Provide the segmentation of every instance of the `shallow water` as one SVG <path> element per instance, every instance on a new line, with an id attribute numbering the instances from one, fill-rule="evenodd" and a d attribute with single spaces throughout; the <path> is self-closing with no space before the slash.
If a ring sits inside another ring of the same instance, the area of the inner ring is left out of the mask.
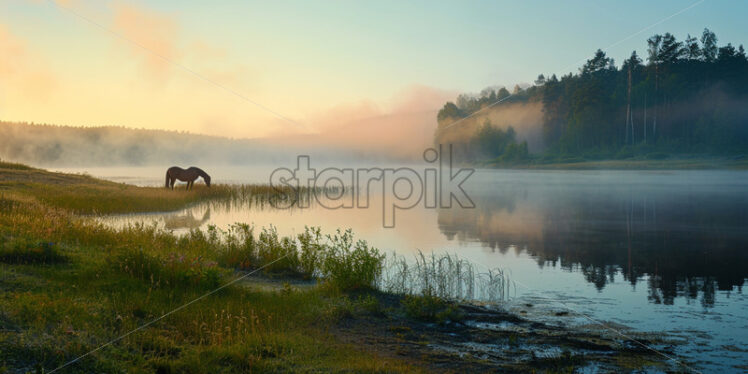
<path id="1" fill-rule="evenodd" d="M 382 195 L 373 194 L 370 208 L 326 210 L 318 204 L 308 209 L 277 210 L 269 206 L 239 207 L 228 205 L 201 205 L 180 212 L 109 217 L 103 220 L 114 225 L 155 221 L 167 228 L 180 232 L 210 224 L 225 226 L 235 222 L 253 223 L 256 227 L 275 225 L 281 234 L 301 233 L 305 225 L 321 226 L 327 233 L 339 228 L 352 228 L 356 235 L 384 251 L 407 255 L 417 251 L 458 254 L 485 269 L 499 267 L 509 270 L 515 285 L 510 303 L 520 310 L 526 303 L 585 313 L 595 319 L 623 325 L 639 331 L 666 331 L 688 343 L 676 349 L 702 369 L 735 371 L 748 361 L 748 298 L 741 290 L 748 277 L 748 172 L 733 171 L 521 171 L 479 170 L 464 185 L 476 208 L 428 209 L 421 204 L 409 210 L 396 211 L 396 227 L 382 228 Z M 127 168 L 123 169 L 87 169 L 91 175 L 143 185 L 163 185 L 161 168 Z M 272 167 L 212 168 L 214 183 L 266 183 Z M 589 324 L 589 319 L 569 317 L 570 323 Z"/>

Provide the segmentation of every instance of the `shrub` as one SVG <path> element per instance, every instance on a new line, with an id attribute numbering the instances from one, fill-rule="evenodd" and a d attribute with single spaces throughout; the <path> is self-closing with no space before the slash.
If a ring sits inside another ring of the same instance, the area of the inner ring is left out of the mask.
<path id="1" fill-rule="evenodd" d="M 321 271 L 323 278 L 332 285 L 343 290 L 365 289 L 374 288 L 381 274 L 384 257 L 376 248 L 369 247 L 366 241 L 358 240 L 354 245 L 352 231 L 349 229 L 344 232 L 338 230 L 336 235 L 327 235 L 330 242 Z"/>
<path id="2" fill-rule="evenodd" d="M 512 143 L 507 146 L 505 151 L 499 158 L 500 161 L 508 162 L 517 161 L 523 161 L 529 159 L 529 155 L 528 146 L 526 141 L 520 143 Z"/>
<path id="3" fill-rule="evenodd" d="M 300 248 L 299 263 L 299 270 L 302 276 L 307 279 L 314 277 L 324 262 L 324 257 L 326 248 L 321 242 L 322 235 L 319 227 L 311 227 L 305 227 L 305 232 L 298 235 L 298 240 Z"/>
<path id="4" fill-rule="evenodd" d="M 299 262 L 298 255 L 298 249 L 296 243 L 292 238 L 286 237 L 279 239 L 277 229 L 271 225 L 270 228 L 264 228 L 260 234 L 257 242 L 258 262 L 258 266 L 268 266 L 263 269 L 267 273 L 298 273 L 298 266 Z"/>
<path id="5" fill-rule="evenodd" d="M 234 225 L 231 225 L 227 234 L 225 242 L 217 256 L 219 263 L 224 266 L 232 268 L 236 268 L 246 270 L 256 265 L 257 261 L 257 247 L 253 233 L 253 229 L 250 225 L 238 223 Z"/>

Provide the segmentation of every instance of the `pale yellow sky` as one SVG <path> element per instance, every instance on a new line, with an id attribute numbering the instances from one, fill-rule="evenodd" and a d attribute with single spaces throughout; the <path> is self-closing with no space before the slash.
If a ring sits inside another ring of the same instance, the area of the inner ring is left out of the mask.
<path id="1" fill-rule="evenodd" d="M 376 116 L 403 112 L 402 101 L 417 90 L 423 97 L 418 106 L 436 110 L 459 92 L 479 92 L 483 87 L 532 82 L 539 73 L 565 74 L 570 66 L 617 40 L 622 41 L 606 52 L 620 61 L 635 49 L 644 55 L 646 34 L 627 37 L 689 5 L 691 1 L 669 0 L 654 4 L 645 0 L 617 3 L 596 4 L 543 1 L 517 2 L 346 1 L 334 2 L 227 0 L 219 2 L 171 0 L 0 0 L 0 120 L 39 122 L 69 125 L 110 125 L 177 130 L 237 137 L 259 137 L 311 132 L 362 119 L 364 112 Z M 710 27 L 725 41 L 742 42 L 746 30 L 742 14 L 734 3 L 723 2 L 689 11 L 646 29 L 649 34 L 671 31 L 680 37 L 699 34 L 704 27 Z M 298 127 L 216 85 L 222 86 L 304 126 Z M 198 78 L 181 66 L 200 74 Z"/>
<path id="2" fill-rule="evenodd" d="M 2 5 L 9 11 L 40 11 L 42 17 L 52 18 L 52 23 L 27 33 L 30 28 L 0 18 L 0 55 L 11 57 L 0 61 L 0 119 L 81 126 L 117 125 L 186 131 L 236 137 L 278 136 L 314 132 L 369 115 L 382 115 L 398 106 L 400 96 L 408 94 L 415 87 L 406 83 L 389 97 L 369 98 L 370 92 L 356 92 L 350 95 L 345 92 L 345 83 L 326 72 L 315 72 L 300 59 L 292 69 L 271 66 L 273 60 L 259 57 L 255 60 L 236 53 L 234 48 L 223 40 L 212 40 L 186 31 L 178 15 L 169 14 L 132 2 L 118 1 L 95 4 L 84 0 L 58 1 L 57 8 L 42 1 L 27 0 L 25 4 Z M 429 107 L 438 108 L 449 96 L 436 96 Z M 331 121 L 327 111 L 342 112 L 348 114 Z M 61 24 L 64 29 L 52 30 L 55 24 Z M 80 18 L 76 14 L 86 18 L 99 26 Z"/>

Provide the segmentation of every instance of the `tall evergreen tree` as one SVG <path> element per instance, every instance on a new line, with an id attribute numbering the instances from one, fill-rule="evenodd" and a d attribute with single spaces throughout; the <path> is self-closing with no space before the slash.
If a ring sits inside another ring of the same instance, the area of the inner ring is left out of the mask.
<path id="1" fill-rule="evenodd" d="M 712 62 L 716 60 L 718 51 L 717 42 L 717 38 L 715 34 L 707 28 L 705 28 L 702 34 L 701 41 L 702 45 L 701 50 L 704 61 L 708 62 Z"/>
<path id="2" fill-rule="evenodd" d="M 586 62 L 586 63 L 580 70 L 582 74 L 588 74 L 597 72 L 606 69 L 614 69 L 614 61 L 612 58 L 608 58 L 605 53 L 600 48 L 596 52 L 594 57 Z"/>
<path id="3" fill-rule="evenodd" d="M 701 49 L 698 44 L 698 40 L 694 37 L 688 34 L 683 46 L 682 54 L 686 59 L 691 60 L 696 60 L 700 59 L 702 55 L 701 53 Z"/>
<path id="4" fill-rule="evenodd" d="M 662 38 L 662 40 L 659 53 L 658 53 L 660 61 L 667 64 L 672 64 L 676 63 L 683 53 L 682 46 L 682 42 L 677 42 L 676 37 L 669 33 L 665 33 L 665 34 Z"/>
<path id="5" fill-rule="evenodd" d="M 715 34 L 705 28 L 700 44 L 691 36 L 680 42 L 671 34 L 655 35 L 647 40 L 648 63 L 644 66 L 636 51 L 623 61 L 620 69 L 616 69 L 613 60 L 600 49 L 580 68 L 578 74 L 569 73 L 560 77 L 539 75 L 535 85 L 522 90 L 517 87 L 513 96 L 503 87 L 496 93 L 496 99 L 506 99 L 501 105 L 528 101 L 542 103 L 543 112 L 542 123 L 545 142 L 551 152 L 564 157 L 627 157 L 634 152 L 687 153 L 744 154 L 748 153 L 748 115 L 745 110 L 748 105 L 748 59 L 742 46 L 736 47 L 731 44 L 717 47 Z M 459 95 L 456 105 L 449 102 L 439 113 L 440 125 L 447 118 L 457 116 L 464 118 L 487 105 L 495 91 L 488 88 L 479 95 Z M 499 157 L 499 151 L 509 152 L 512 142 L 505 143 L 500 133 L 485 127 L 478 142 L 462 141 L 462 150 L 481 144 L 484 153 Z M 625 120 L 622 132 L 621 120 Z M 517 141 L 513 147 L 520 147 Z"/>

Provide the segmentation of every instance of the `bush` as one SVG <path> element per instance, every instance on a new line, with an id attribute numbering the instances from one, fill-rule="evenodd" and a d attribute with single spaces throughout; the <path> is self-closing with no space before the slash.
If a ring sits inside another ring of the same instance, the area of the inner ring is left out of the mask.
<path id="1" fill-rule="evenodd" d="M 505 151 L 499 158 L 500 161 L 508 162 L 519 161 L 524 161 L 529 159 L 529 154 L 527 142 L 523 141 L 522 143 L 512 143 L 507 146 Z"/>
<path id="2" fill-rule="evenodd" d="M 354 245 L 352 231 L 349 229 L 344 232 L 338 230 L 335 236 L 327 236 L 330 242 L 321 271 L 322 277 L 332 285 L 342 290 L 369 289 L 375 286 L 381 274 L 384 258 L 376 248 L 369 247 L 366 241 L 358 240 Z"/>
<path id="3" fill-rule="evenodd" d="M 246 224 L 238 224 L 230 225 L 229 230 L 225 237 L 225 242 L 218 254 L 217 258 L 219 263 L 223 266 L 245 270 L 252 268 L 257 265 L 257 246 L 253 232 L 253 227 Z"/>
<path id="4" fill-rule="evenodd" d="M 263 272 L 270 273 L 287 273 L 298 274 L 299 261 L 298 254 L 298 249 L 295 240 L 289 237 L 279 238 L 276 228 L 271 225 L 270 228 L 263 228 L 259 236 L 257 243 L 258 266 L 266 266 Z"/>
<path id="5" fill-rule="evenodd" d="M 300 245 L 299 266 L 299 270 L 302 276 L 307 279 L 314 277 L 323 264 L 324 263 L 325 247 L 321 242 L 322 235 L 319 227 L 315 228 L 305 227 L 305 232 L 298 235 L 298 240 Z"/>

